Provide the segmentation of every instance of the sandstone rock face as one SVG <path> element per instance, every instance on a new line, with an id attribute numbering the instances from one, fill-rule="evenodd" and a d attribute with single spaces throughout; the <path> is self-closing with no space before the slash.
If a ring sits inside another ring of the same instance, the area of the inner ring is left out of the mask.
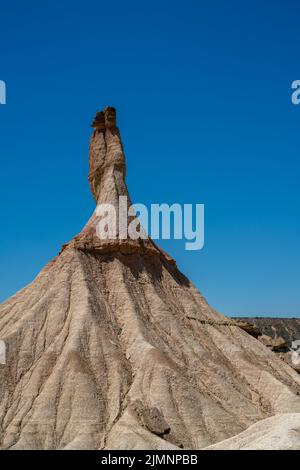
<path id="1" fill-rule="evenodd" d="M 206 450 L 300 450 L 300 413 L 288 413 L 265 419 L 251 426 L 245 431 L 232 438 L 226 440 L 214 445 L 208 447 Z"/>
<path id="2" fill-rule="evenodd" d="M 300 318 L 260 317 L 255 317 L 251 318 L 235 318 L 234 320 L 243 325 L 248 325 L 245 330 L 250 334 L 254 331 L 258 339 L 269 348 L 277 353 L 279 357 L 300 373 Z M 295 343 L 297 347 L 293 347 Z"/>
<path id="3" fill-rule="evenodd" d="M 288 347 L 292 346 L 291 345 L 292 341 L 300 339 L 300 318 L 276 317 L 235 317 L 234 320 L 250 325 L 258 331 L 258 335 L 266 335 L 272 338 L 282 337 Z"/>
<path id="4" fill-rule="evenodd" d="M 8 449 L 201 449 L 241 433 L 255 423 L 280 413 L 300 413 L 300 376 L 260 342 L 237 326 L 236 322 L 215 312 L 193 285 L 177 268 L 175 262 L 150 240 L 100 240 L 95 233 L 98 217 L 95 212 L 81 233 L 64 246 L 59 256 L 49 263 L 32 283 L 0 306 L 0 337 L 7 344 L 7 363 L 0 366 L 0 448 Z M 109 109 L 96 117 L 90 147 L 90 184 L 97 204 L 104 202 L 116 204 L 119 195 L 128 194 L 125 182 L 125 159 L 119 132 L 116 127 L 115 110 Z"/>
<path id="5" fill-rule="evenodd" d="M 274 351 L 278 351 L 282 349 L 282 348 L 286 348 L 286 344 L 285 340 L 281 337 L 275 337 L 273 338 L 267 335 L 262 335 L 257 338 L 260 340 L 260 341 L 272 350 Z"/>

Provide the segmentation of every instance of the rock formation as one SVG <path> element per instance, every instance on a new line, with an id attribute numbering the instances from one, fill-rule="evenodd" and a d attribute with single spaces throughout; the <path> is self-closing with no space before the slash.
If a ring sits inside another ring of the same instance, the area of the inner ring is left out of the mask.
<path id="1" fill-rule="evenodd" d="M 221 315 L 211 308 L 194 286 L 178 269 L 174 261 L 150 240 L 125 240 L 121 238 L 101 240 L 95 235 L 99 217 L 95 211 L 81 233 L 63 247 L 59 255 L 47 265 L 33 282 L 0 306 L 0 337 L 7 344 L 6 365 L 0 365 L 0 448 L 8 449 L 201 449 L 240 434 L 255 423 L 283 413 L 299 414 L 300 409 L 300 376 L 260 342 L 238 326 L 236 322 Z M 125 159 L 114 109 L 110 108 L 98 114 L 93 123 L 94 129 L 90 144 L 90 185 L 97 205 L 109 202 L 116 205 L 119 196 L 128 194 L 125 182 Z"/>
<path id="2" fill-rule="evenodd" d="M 300 413 L 287 413 L 268 418 L 258 422 L 251 426 L 245 431 L 233 437 L 216 444 L 208 447 L 206 450 L 300 450 Z"/>
<path id="3" fill-rule="evenodd" d="M 300 373 L 300 318 L 270 317 L 250 317 L 244 318 L 234 318 L 245 330 L 254 335 L 264 344 L 273 351 L 277 353 L 279 357 Z M 293 350 L 293 344 L 295 342 L 299 345 Z"/>

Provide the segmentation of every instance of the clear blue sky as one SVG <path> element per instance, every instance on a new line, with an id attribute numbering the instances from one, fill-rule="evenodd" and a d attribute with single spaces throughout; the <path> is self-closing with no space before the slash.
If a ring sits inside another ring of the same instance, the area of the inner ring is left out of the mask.
<path id="1" fill-rule="evenodd" d="M 299 46 L 300 42 L 299 1 L 263 1 L 135 1 L 23 1 L 1 3 L 0 58 L 0 78 L 7 82 L 7 106 L 0 106 L 1 207 L 0 256 L 0 298 L 1 302 L 31 281 L 47 261 L 56 255 L 61 245 L 78 233 L 94 208 L 87 181 L 89 125 L 95 111 L 109 104 L 116 106 L 127 157 L 129 188 L 134 202 L 204 203 L 206 207 L 206 245 L 201 252 L 187 252 L 180 241 L 161 243 L 177 260 L 182 271 L 189 276 L 212 305 L 224 314 L 257 315 L 300 315 L 300 218 L 300 154 L 299 150 L 300 108 L 291 104 L 291 82 L 300 78 Z"/>

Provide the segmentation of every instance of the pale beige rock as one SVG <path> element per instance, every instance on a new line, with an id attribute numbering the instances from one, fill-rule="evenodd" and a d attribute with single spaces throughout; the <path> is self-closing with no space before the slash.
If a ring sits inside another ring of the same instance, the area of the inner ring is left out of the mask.
<path id="1" fill-rule="evenodd" d="M 300 374 L 300 363 L 299 356 L 297 351 L 300 338 L 300 318 L 276 317 L 253 317 L 251 318 L 235 318 L 236 323 L 247 325 L 247 330 L 249 334 L 253 334 L 268 347 L 277 353 L 280 358 L 286 362 Z"/>
<path id="2" fill-rule="evenodd" d="M 281 337 L 277 337 L 273 338 L 267 335 L 261 335 L 258 339 L 264 344 L 268 347 L 274 351 L 280 350 L 286 346 L 286 344 L 285 340 Z"/>
<path id="3" fill-rule="evenodd" d="M 300 413 L 289 413 L 267 418 L 251 426 L 245 431 L 236 436 L 223 441 L 217 444 L 208 447 L 206 450 L 300 450 Z"/>
<path id="4" fill-rule="evenodd" d="M 0 306 L 0 338 L 7 343 L 7 365 L 0 365 L 0 448 L 5 449 L 131 449 L 135 448 L 160 449 L 200 449 L 238 434 L 256 422 L 279 413 L 295 413 L 300 411 L 300 376 L 261 343 L 237 326 L 236 322 L 224 317 L 211 308 L 190 281 L 179 272 L 174 261 L 151 241 L 99 240 L 94 231 L 99 218 L 94 213 L 84 230 L 63 248 L 59 256 L 48 264 L 34 282 Z M 115 125 L 114 110 L 108 109 L 97 118 L 90 146 L 90 184 L 97 203 L 106 202 L 117 204 L 118 195 L 128 195 L 125 181 L 125 159 L 119 133 Z"/>

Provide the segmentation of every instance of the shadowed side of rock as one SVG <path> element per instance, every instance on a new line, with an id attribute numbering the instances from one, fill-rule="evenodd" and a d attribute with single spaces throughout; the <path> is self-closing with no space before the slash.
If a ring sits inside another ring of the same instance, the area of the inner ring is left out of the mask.
<path id="1" fill-rule="evenodd" d="M 298 358 L 292 347 L 295 341 L 300 347 L 300 318 L 276 317 L 254 317 L 242 318 L 242 317 L 238 319 L 234 318 L 232 319 L 238 321 L 247 326 L 249 334 L 253 331 L 255 331 L 256 337 L 264 344 L 278 355 L 283 360 L 299 373 L 300 373 L 300 352 Z"/>

